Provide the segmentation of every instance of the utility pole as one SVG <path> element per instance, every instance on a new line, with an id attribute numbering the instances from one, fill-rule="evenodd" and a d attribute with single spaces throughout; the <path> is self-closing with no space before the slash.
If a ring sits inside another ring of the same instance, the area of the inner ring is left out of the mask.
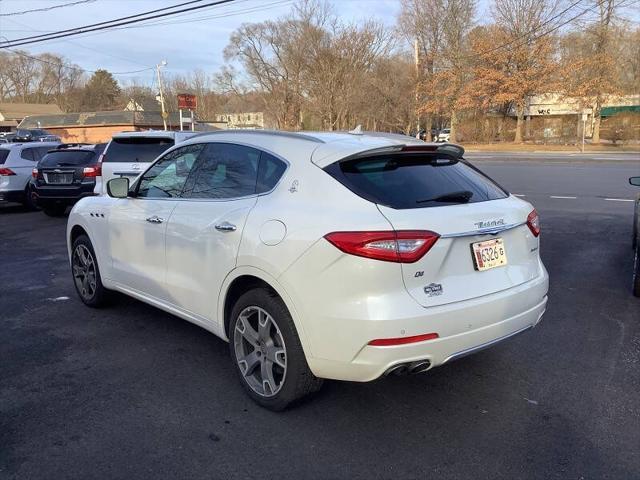
<path id="1" fill-rule="evenodd" d="M 160 68 L 166 66 L 167 64 L 166 60 L 162 60 L 160 64 L 156 65 L 157 76 L 159 88 L 159 92 L 161 107 L 162 115 L 164 130 L 167 130 L 167 121 L 168 113 L 166 112 L 164 96 L 162 81 L 160 70 Z"/>

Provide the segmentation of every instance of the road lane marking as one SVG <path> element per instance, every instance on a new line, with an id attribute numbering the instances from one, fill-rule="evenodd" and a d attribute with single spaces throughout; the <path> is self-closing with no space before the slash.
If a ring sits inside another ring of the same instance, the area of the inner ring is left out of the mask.
<path id="1" fill-rule="evenodd" d="M 634 200 L 632 199 L 611 198 L 604 198 L 605 201 L 610 201 L 627 202 L 634 202 Z"/>
<path id="2" fill-rule="evenodd" d="M 513 194 L 514 196 L 519 197 L 526 197 L 526 195 L 522 194 Z"/>
<path id="3" fill-rule="evenodd" d="M 577 197 L 575 196 L 555 196 L 551 195 L 550 198 L 559 199 L 577 199 Z"/>

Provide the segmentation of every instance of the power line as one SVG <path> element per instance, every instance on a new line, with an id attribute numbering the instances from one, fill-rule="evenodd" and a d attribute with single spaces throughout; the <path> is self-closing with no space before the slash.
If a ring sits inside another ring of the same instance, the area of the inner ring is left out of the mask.
<path id="1" fill-rule="evenodd" d="M 73 2 L 57 5 L 46 7 L 15 12 L 8 13 L 4 13 L 0 14 L 0 17 L 16 16 L 30 13 L 39 12 L 49 11 L 51 10 L 73 6 L 81 4 L 92 3 L 97 0 L 79 0 Z"/>
<path id="2" fill-rule="evenodd" d="M 51 65 L 61 68 L 80 71 L 93 74 L 97 72 L 97 70 L 90 70 L 84 69 L 80 67 L 56 62 L 48 61 L 25 53 L 20 51 L 10 49 L 10 48 L 2 47 L 7 49 L 10 52 L 14 54 L 22 57 L 31 59 L 39 62 Z M 108 72 L 114 75 L 125 75 L 139 73 L 155 69 L 155 67 L 148 67 L 143 69 L 131 71 L 119 72 Z"/>
<path id="3" fill-rule="evenodd" d="M 131 20 L 121 21 L 122 18 L 107 22 L 101 22 L 102 26 L 86 26 L 59 32 L 57 32 L 53 35 L 40 35 L 35 37 L 47 37 L 38 39 L 26 40 L 34 37 L 27 37 L 13 40 L 9 46 L 11 47 L 41 42 L 58 38 L 78 35 L 84 33 L 108 29 L 119 26 L 136 23 L 147 20 L 169 16 L 184 12 L 198 10 L 232 2 L 236 0 L 219 0 L 203 5 L 198 5 L 183 9 L 170 12 L 161 13 L 143 18 L 139 18 L 131 19 L 133 17 L 138 17 L 146 15 L 152 12 L 148 12 L 123 18 L 129 18 Z M 203 0 L 195 0 L 187 3 L 199 2 Z M 175 6 L 167 8 L 175 8 Z M 166 8 L 158 10 L 166 10 Z M 6 46 L 0 48 L 8 48 Z"/>

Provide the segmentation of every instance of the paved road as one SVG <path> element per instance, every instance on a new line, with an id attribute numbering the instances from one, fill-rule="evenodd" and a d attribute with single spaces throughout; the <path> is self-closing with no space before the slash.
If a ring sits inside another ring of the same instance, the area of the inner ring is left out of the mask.
<path id="1" fill-rule="evenodd" d="M 227 345 L 203 330 L 134 300 L 120 298 L 112 308 L 96 311 L 85 308 L 75 297 L 65 257 L 64 221 L 14 208 L 0 209 L 0 479 L 208 478 L 350 478 L 625 479 L 640 478 L 640 301 L 630 296 L 631 258 L 631 203 L 606 201 L 601 196 L 632 198 L 625 182 L 634 166 L 623 164 L 574 166 L 478 160 L 478 164 L 514 192 L 528 196 L 540 211 L 543 220 L 542 255 L 551 276 L 550 304 L 542 325 L 525 335 L 422 376 L 383 379 L 369 384 L 329 382 L 315 399 L 280 415 L 257 408 L 241 390 L 228 363 Z M 579 197 L 575 199 L 548 198 L 556 193 Z"/>

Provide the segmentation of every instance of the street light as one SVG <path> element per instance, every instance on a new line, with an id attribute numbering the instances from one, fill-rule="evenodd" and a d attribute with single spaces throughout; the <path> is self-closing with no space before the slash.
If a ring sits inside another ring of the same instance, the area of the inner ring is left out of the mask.
<path id="1" fill-rule="evenodd" d="M 167 119 L 168 115 L 165 108 L 164 94 L 163 91 L 162 80 L 160 70 L 163 67 L 167 66 L 167 61 L 163 59 L 156 67 L 158 81 L 161 107 L 164 130 L 167 130 Z"/>

